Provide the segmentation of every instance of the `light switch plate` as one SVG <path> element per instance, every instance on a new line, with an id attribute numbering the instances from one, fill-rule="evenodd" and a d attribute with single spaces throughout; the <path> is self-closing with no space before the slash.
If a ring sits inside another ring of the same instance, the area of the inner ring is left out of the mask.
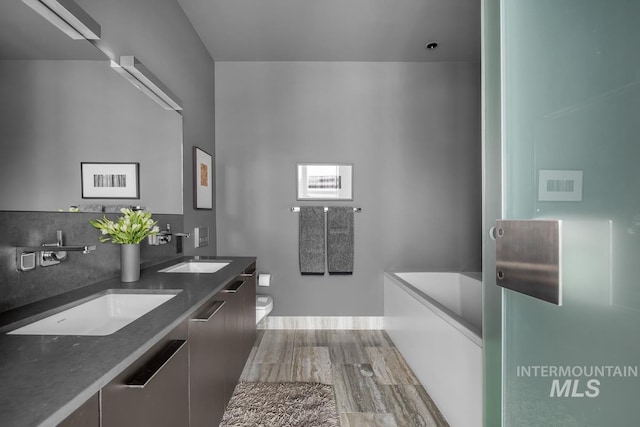
<path id="1" fill-rule="evenodd" d="M 208 246 L 209 240 L 209 227 L 196 227 L 194 230 L 194 242 L 195 248 L 198 248 Z"/>

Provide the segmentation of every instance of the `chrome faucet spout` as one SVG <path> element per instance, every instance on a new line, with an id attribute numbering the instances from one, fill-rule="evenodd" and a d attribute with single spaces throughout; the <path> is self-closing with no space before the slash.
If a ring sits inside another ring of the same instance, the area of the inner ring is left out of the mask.
<path id="1" fill-rule="evenodd" d="M 65 245 L 63 239 L 62 231 L 57 229 L 56 236 L 56 243 L 45 243 L 40 246 L 18 246 L 16 249 L 16 260 L 19 271 L 26 271 L 33 270 L 36 266 L 45 267 L 56 265 L 67 259 L 67 252 L 80 252 L 86 254 L 97 249 L 97 245 Z"/>

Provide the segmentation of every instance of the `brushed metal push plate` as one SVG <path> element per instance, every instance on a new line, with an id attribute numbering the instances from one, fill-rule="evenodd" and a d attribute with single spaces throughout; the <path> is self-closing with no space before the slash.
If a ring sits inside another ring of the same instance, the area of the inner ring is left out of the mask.
<path id="1" fill-rule="evenodd" d="M 561 256 L 561 220 L 496 220 L 496 283 L 500 286 L 518 292 L 558 305 L 562 305 Z"/>

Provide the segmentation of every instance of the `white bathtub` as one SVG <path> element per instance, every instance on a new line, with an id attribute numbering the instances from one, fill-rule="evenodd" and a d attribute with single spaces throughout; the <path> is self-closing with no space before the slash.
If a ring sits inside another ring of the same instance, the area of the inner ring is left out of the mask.
<path id="1" fill-rule="evenodd" d="M 452 427 L 482 427 L 482 286 L 480 273 L 440 273 L 418 272 L 414 273 L 385 273 L 384 284 L 384 324 L 385 329 L 420 381 Z"/>

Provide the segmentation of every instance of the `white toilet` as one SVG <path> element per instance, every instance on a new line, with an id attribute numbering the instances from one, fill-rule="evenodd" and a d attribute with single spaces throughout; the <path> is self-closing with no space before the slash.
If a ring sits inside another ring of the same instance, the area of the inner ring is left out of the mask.
<path id="1" fill-rule="evenodd" d="M 272 311 L 273 305 L 273 300 L 271 296 L 263 295 L 256 295 L 256 323 L 258 323 L 264 318 Z"/>

